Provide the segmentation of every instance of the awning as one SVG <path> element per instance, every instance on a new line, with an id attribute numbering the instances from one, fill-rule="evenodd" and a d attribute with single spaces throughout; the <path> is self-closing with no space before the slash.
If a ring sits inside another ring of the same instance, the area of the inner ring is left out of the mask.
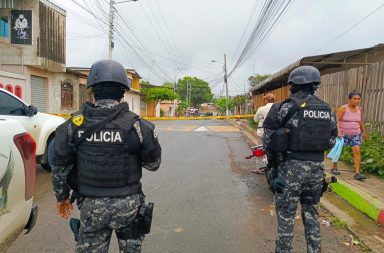
<path id="1" fill-rule="evenodd" d="M 298 66 L 309 65 L 317 67 L 320 71 L 322 75 L 346 70 L 360 66 L 371 64 L 379 61 L 384 60 L 384 44 L 379 44 L 373 47 L 361 49 L 346 51 L 305 57 L 297 61 L 272 75 L 268 78 L 251 89 L 251 92 L 255 92 L 258 93 L 271 90 L 277 87 L 281 87 L 287 84 L 289 73 Z"/>

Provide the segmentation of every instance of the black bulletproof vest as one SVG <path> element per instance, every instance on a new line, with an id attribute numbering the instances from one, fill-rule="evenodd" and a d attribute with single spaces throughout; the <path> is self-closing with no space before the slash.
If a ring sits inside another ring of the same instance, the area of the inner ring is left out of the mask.
<path id="1" fill-rule="evenodd" d="M 289 129 L 291 130 L 289 137 L 288 150 L 292 151 L 313 152 L 320 151 L 322 152 L 330 147 L 331 129 L 331 110 L 328 104 L 324 102 L 316 96 L 307 96 L 303 98 L 299 98 L 293 95 L 287 100 L 292 100 L 296 105 L 298 116 L 298 127 Z"/>
<path id="2" fill-rule="evenodd" d="M 123 107 L 121 111 L 116 117 L 106 124 L 104 128 L 97 132 L 91 135 L 78 145 L 76 152 L 77 157 L 76 164 L 76 183 L 78 193 L 85 196 L 102 197 L 111 197 L 131 195 L 141 192 L 141 185 L 140 180 L 142 176 L 142 169 L 138 157 L 140 146 L 139 138 L 132 138 L 137 136 L 134 132 L 133 124 L 138 120 L 138 116 L 129 111 L 126 103 L 122 103 L 111 109 L 95 108 L 85 104 L 82 113 L 84 118 L 83 123 L 78 127 L 73 124 L 73 140 L 76 142 L 85 131 L 92 125 L 104 119 L 115 112 L 121 107 Z"/>

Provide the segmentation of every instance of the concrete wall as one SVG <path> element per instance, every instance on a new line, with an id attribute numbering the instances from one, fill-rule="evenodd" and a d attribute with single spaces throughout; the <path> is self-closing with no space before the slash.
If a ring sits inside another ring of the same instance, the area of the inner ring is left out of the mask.
<path id="1" fill-rule="evenodd" d="M 11 47 L 9 51 L 2 49 L 2 64 L 21 64 L 21 60 L 24 64 L 28 64 L 35 65 L 37 62 L 37 45 L 36 41 L 39 34 L 39 1 L 33 0 L 34 1 L 24 0 L 20 0 L 15 2 L 15 9 L 28 10 L 32 10 L 32 45 L 16 45 Z M 11 36 L 10 35 L 12 27 L 11 26 L 11 9 L 0 9 L 0 16 L 8 16 L 9 24 L 9 38 L 2 40 L 10 45 L 10 40 Z M 22 51 L 22 59 L 12 59 L 13 53 Z"/>
<path id="2" fill-rule="evenodd" d="M 32 45 L 10 45 L 11 17 L 11 9 L 0 9 L 0 16 L 8 16 L 9 22 L 9 37 L 0 39 L 0 64 L 8 65 L 7 64 L 27 65 L 44 68 L 56 72 L 65 72 L 65 12 L 47 1 L 42 1 L 49 5 L 41 4 L 39 0 L 19 0 L 15 2 L 15 9 L 26 10 L 32 10 Z M 40 9 L 45 10 L 48 10 L 53 13 L 52 17 L 54 21 L 48 27 L 47 22 L 40 22 Z M 61 57 L 57 57 L 57 53 L 50 52 L 43 54 L 41 49 L 47 48 L 42 45 L 50 45 L 50 48 L 61 48 L 60 53 Z M 41 41 L 41 30 L 45 31 L 42 37 L 43 41 Z M 41 9 L 40 5 L 45 7 Z M 58 30 L 58 32 L 53 32 L 54 30 Z M 39 57 L 40 54 L 44 57 Z"/>
<path id="3" fill-rule="evenodd" d="M 0 85 L 1 83 L 4 87 L 5 88 L 8 84 L 12 85 L 13 89 L 15 89 L 16 85 L 17 85 L 21 86 L 22 90 L 22 99 L 25 99 L 26 86 L 26 76 L 22 74 L 14 74 L 16 73 L 1 71 L 0 69 Z"/>
<path id="4" fill-rule="evenodd" d="M 80 109 L 79 98 L 79 78 L 77 75 L 70 73 L 53 73 L 52 85 L 49 94 L 49 112 L 51 113 L 70 114 Z M 73 103 L 72 108 L 61 108 L 61 86 L 62 82 L 68 82 L 72 84 L 73 88 Z"/>
<path id="5" fill-rule="evenodd" d="M 126 92 L 124 96 L 123 100 L 129 104 L 129 107 L 131 111 L 139 115 L 140 115 L 140 95 L 127 92 Z"/>
<path id="6" fill-rule="evenodd" d="M 148 102 L 147 105 L 147 115 L 145 116 L 150 117 L 160 117 L 160 103 L 157 104 L 155 108 L 155 106 L 153 102 Z"/>
<path id="7" fill-rule="evenodd" d="M 167 117 L 172 117 L 174 115 L 173 110 L 174 112 L 173 107 L 173 102 L 160 102 L 159 105 L 160 103 L 160 107 L 164 112 L 164 116 Z"/>

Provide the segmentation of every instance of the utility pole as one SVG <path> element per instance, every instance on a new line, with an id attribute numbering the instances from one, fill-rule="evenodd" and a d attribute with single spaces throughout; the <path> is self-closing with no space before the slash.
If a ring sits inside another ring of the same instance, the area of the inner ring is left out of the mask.
<path id="1" fill-rule="evenodd" d="M 222 64 L 224 64 L 224 84 L 226 91 L 226 116 L 228 119 L 229 113 L 228 103 L 229 101 L 228 91 L 227 74 L 226 58 L 226 54 L 224 54 L 224 63 L 216 61 L 217 60 L 211 60 L 211 62 L 216 62 Z M 220 93 L 220 98 L 221 96 L 221 91 Z M 223 89 L 224 91 L 224 86 Z"/>
<path id="2" fill-rule="evenodd" d="M 112 58 L 112 51 L 114 47 L 113 37 L 114 21 L 115 9 L 114 5 L 117 4 L 128 2 L 134 2 L 139 0 L 127 0 L 115 2 L 114 0 L 110 0 L 109 3 L 109 47 L 109 52 L 108 59 L 111 60 Z"/>
<path id="3" fill-rule="evenodd" d="M 189 82 L 187 79 L 186 90 L 186 99 L 187 105 L 189 108 Z"/>
<path id="4" fill-rule="evenodd" d="M 192 83 L 190 83 L 189 86 L 189 104 L 193 103 L 191 102 L 192 98 Z"/>
<path id="5" fill-rule="evenodd" d="M 110 0 L 109 5 L 109 52 L 108 59 L 111 60 L 112 60 L 112 51 L 114 46 L 113 39 L 113 32 L 114 14 L 114 1 L 112 0 Z"/>
<path id="6" fill-rule="evenodd" d="M 226 58 L 226 54 L 224 54 L 224 81 L 226 89 L 226 114 L 227 118 L 229 116 L 228 101 L 229 99 L 228 94 L 228 90 L 227 75 Z"/>

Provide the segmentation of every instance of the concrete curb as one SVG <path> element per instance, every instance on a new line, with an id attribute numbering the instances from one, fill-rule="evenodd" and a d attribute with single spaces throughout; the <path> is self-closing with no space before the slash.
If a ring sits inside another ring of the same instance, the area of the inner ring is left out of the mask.
<path id="1" fill-rule="evenodd" d="M 337 183 L 332 183 L 330 186 L 335 193 L 349 203 L 355 208 L 369 217 L 375 221 L 379 224 L 384 225 L 384 203 L 375 198 L 369 194 L 347 182 L 339 178 Z M 249 127 L 244 123 L 238 124 L 232 120 L 231 123 L 246 131 L 254 137 L 257 138 L 256 131 Z M 245 135 L 249 140 L 250 138 L 246 134 Z M 331 175 L 327 174 L 327 178 Z"/>
<path id="2" fill-rule="evenodd" d="M 384 226 L 384 203 L 382 203 L 370 195 L 363 191 L 339 178 L 337 183 L 332 183 L 330 186 L 335 193 L 339 196 L 345 200 L 358 210 L 366 215 L 375 221 Z"/>

